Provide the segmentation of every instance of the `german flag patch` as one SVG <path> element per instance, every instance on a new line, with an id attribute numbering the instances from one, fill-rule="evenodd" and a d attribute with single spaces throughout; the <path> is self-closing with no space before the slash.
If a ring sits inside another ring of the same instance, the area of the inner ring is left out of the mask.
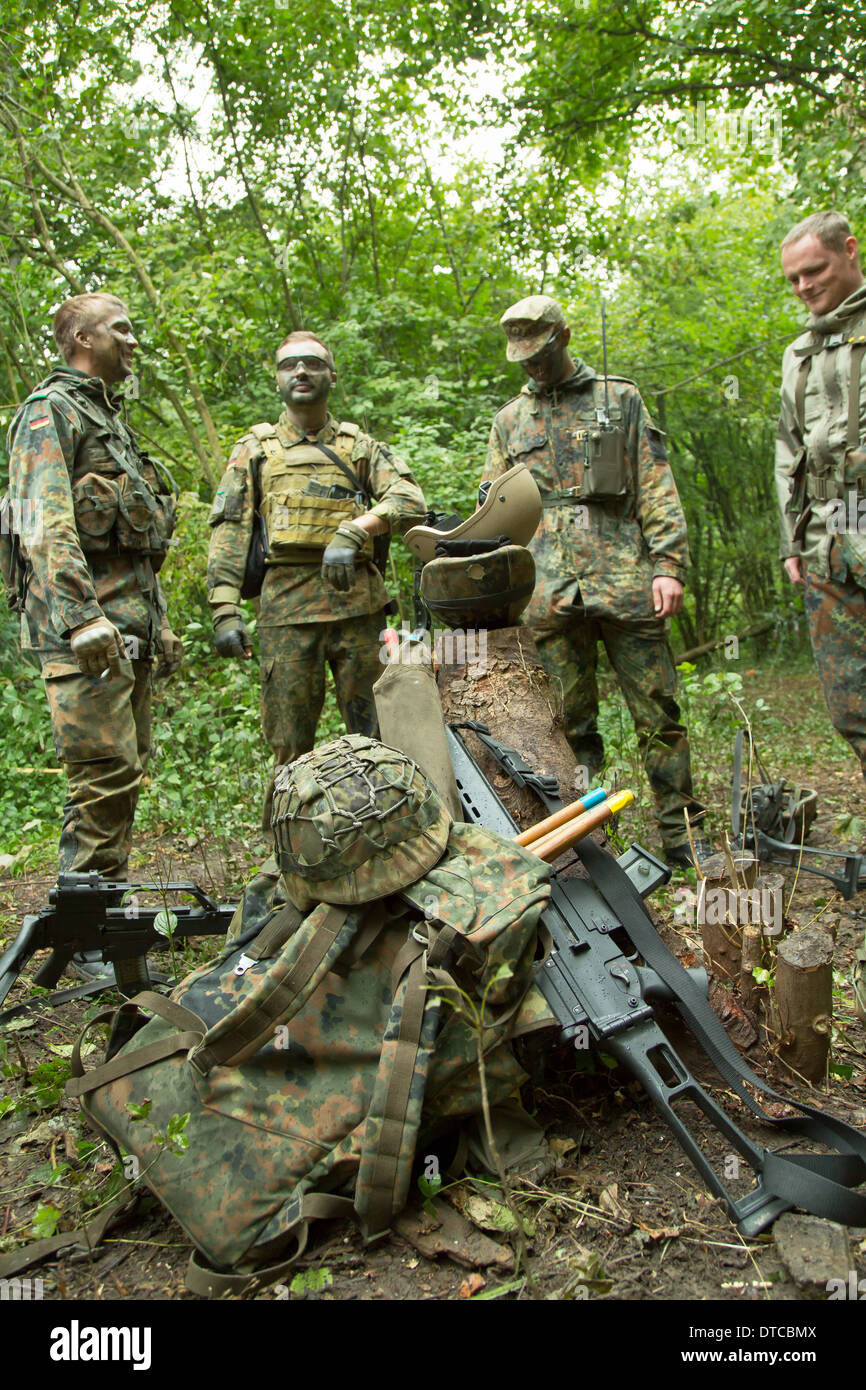
<path id="1" fill-rule="evenodd" d="M 50 417 L 46 415 L 30 421 L 30 428 L 35 429 L 46 426 L 50 423 Z"/>

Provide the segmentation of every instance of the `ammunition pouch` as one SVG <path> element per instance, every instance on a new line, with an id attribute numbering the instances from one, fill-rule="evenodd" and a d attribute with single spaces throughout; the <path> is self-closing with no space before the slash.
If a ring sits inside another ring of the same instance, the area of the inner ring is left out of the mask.
<path id="1" fill-rule="evenodd" d="M 73 507 L 80 541 L 85 553 L 135 553 L 149 558 L 155 572 L 160 568 L 168 549 L 175 522 L 176 502 L 171 494 L 154 493 L 144 480 L 127 473 L 112 477 L 91 471 L 78 480 L 72 488 Z"/>

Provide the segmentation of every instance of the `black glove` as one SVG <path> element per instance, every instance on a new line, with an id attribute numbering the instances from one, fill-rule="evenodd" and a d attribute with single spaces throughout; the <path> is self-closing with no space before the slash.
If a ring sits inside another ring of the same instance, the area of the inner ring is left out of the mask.
<path id="1" fill-rule="evenodd" d="M 346 592 L 351 588 L 356 579 L 355 562 L 357 556 L 368 538 L 365 530 L 352 521 L 345 521 L 340 524 L 331 542 L 324 551 L 321 571 L 322 577 L 326 584 L 339 591 Z"/>
<path id="2" fill-rule="evenodd" d="M 243 622 L 239 608 L 224 608 L 214 616 L 214 644 L 217 652 L 221 657 L 247 659 L 251 656 L 252 650 L 250 639 Z"/>

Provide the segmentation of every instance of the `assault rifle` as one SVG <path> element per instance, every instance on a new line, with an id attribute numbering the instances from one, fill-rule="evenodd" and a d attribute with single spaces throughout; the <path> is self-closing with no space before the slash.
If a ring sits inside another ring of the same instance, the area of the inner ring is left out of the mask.
<path id="1" fill-rule="evenodd" d="M 0 958 L 0 1004 L 4 1000 L 29 959 L 40 949 L 51 953 L 33 977 L 36 985 L 53 988 L 74 954 L 99 950 L 105 963 L 115 966 L 121 988 L 125 990 L 124 975 L 128 973 L 131 992 L 150 987 L 144 957 L 156 946 L 192 936 L 214 935 L 225 936 L 236 905 L 219 905 L 194 882 L 131 883 L 106 880 L 94 871 L 87 873 L 61 873 L 49 894 L 49 907 L 25 917 L 16 939 Z M 110 977 L 53 995 L 47 1002 L 53 1006 L 66 1000 L 100 992 L 113 984 Z M 27 1001 L 0 1012 L 0 1023 L 30 1007 L 35 1001 Z M 159 894 L 163 906 L 142 906 L 140 896 Z M 197 905 L 172 902 L 168 908 L 167 895 L 192 897 Z"/>
<path id="2" fill-rule="evenodd" d="M 799 867 L 801 871 L 827 878 L 846 901 L 866 888 L 866 866 L 863 855 L 830 850 L 807 845 L 805 841 L 817 812 L 817 798 L 814 790 L 790 784 L 783 778 L 774 781 L 768 775 L 748 729 L 739 729 L 735 738 L 731 804 L 732 846 L 737 849 L 751 851 L 759 861 Z M 749 743 L 750 763 L 753 756 L 763 783 L 754 787 L 743 776 L 744 740 L 747 736 Z"/>
<path id="3" fill-rule="evenodd" d="M 866 1135 L 818 1109 L 778 1096 L 745 1065 L 707 1001 L 705 972 L 685 970 L 663 943 L 642 900 L 671 876 L 668 868 L 637 844 L 616 859 L 588 838 L 575 847 L 589 878 L 553 876 L 551 901 L 542 918 L 554 942 L 552 952 L 538 971 L 537 982 L 559 1025 L 562 1038 L 579 1048 L 590 1044 L 613 1056 L 637 1077 L 712 1193 L 725 1203 L 742 1236 L 756 1236 L 792 1205 L 845 1224 L 866 1225 L 866 1196 L 847 1190 L 866 1180 Z M 563 806 L 547 778 L 540 778 L 515 751 L 491 737 L 483 724 L 471 723 L 446 725 L 446 734 L 466 820 L 513 839 L 518 828 L 467 747 L 461 731 L 469 728 L 518 785 L 531 787 L 551 813 Z M 831 1154 L 783 1154 L 762 1148 L 743 1133 L 691 1074 L 656 1021 L 653 1004 L 672 1003 L 725 1082 L 761 1122 L 785 1134 L 805 1137 L 833 1150 Z M 712 1153 L 687 1123 L 683 1110 L 696 1107 L 715 1132 Z M 800 1113 L 787 1119 L 770 1116 L 749 1091 L 755 1090 Z M 742 1165 L 756 1178 L 752 1188 L 737 1176 Z"/>

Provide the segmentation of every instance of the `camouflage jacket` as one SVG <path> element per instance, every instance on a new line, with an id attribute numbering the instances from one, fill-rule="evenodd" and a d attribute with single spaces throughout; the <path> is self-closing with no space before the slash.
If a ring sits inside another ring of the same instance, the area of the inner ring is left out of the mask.
<path id="1" fill-rule="evenodd" d="M 529 466 L 542 494 L 542 521 L 530 547 L 536 563 L 536 586 L 526 619 L 537 628 L 556 628 L 574 616 L 574 605 L 583 606 L 589 618 L 645 619 L 653 616 L 652 580 L 663 575 L 684 581 L 688 557 L 685 518 L 667 457 L 662 433 L 655 428 L 635 385 L 622 378 L 608 377 L 611 422 L 625 431 L 624 496 L 603 500 L 579 500 L 584 464 L 575 434 L 596 422 L 596 410 L 604 405 L 604 384 L 593 370 L 578 361 L 574 375 L 554 388 L 542 389 L 531 382 L 495 416 L 482 480 L 492 479 L 522 461 Z"/>
<path id="2" fill-rule="evenodd" d="M 83 549 L 72 490 L 86 474 L 117 476 L 122 471 L 105 446 L 107 436 L 123 457 L 125 470 L 153 493 L 154 462 L 142 453 L 122 415 L 122 400 L 109 395 L 103 381 L 63 365 L 53 370 L 19 408 L 10 426 L 7 442 L 12 525 L 21 538 L 22 556 L 27 565 L 27 592 L 21 620 L 21 644 L 39 658 L 43 676 L 64 675 L 80 671 L 69 646 L 70 631 L 104 614 L 123 636 L 126 655 L 133 659 L 151 659 L 160 648 L 159 633 L 165 616 L 165 603 L 150 558 L 130 552 L 110 553 Z"/>
<path id="3" fill-rule="evenodd" d="M 379 611 L 388 600 L 382 576 L 369 559 L 356 564 L 356 581 L 347 593 L 330 589 L 321 578 L 321 559 L 299 564 L 268 564 L 264 579 L 258 623 L 260 627 L 339 620 Z M 217 492 L 210 520 L 213 528 L 206 576 L 210 602 L 239 603 L 240 591 L 251 540 L 254 514 L 252 461 L 263 459 L 262 446 L 253 434 L 247 434 L 235 446 Z M 406 464 L 369 436 L 358 431 L 350 465 L 365 492 L 375 499 L 369 510 L 386 520 L 392 534 L 401 534 L 422 520 L 426 510 L 424 499 Z M 307 439 L 283 411 L 276 427 L 278 439 L 290 447 Z M 332 447 L 337 435 L 337 420 L 329 413 L 325 424 L 316 436 L 316 442 Z"/>
<path id="4" fill-rule="evenodd" d="M 860 287 L 830 314 L 810 319 L 809 329 L 785 349 L 782 365 L 781 409 L 776 442 L 775 471 L 781 528 L 780 557 L 801 556 L 807 569 L 821 579 L 829 575 L 829 547 L 836 538 L 848 563 L 859 573 L 866 571 L 866 514 L 866 503 L 861 502 L 866 496 L 866 376 L 862 361 L 866 336 L 866 285 Z M 852 352 L 856 366 L 855 399 L 851 401 L 851 374 Z"/>

